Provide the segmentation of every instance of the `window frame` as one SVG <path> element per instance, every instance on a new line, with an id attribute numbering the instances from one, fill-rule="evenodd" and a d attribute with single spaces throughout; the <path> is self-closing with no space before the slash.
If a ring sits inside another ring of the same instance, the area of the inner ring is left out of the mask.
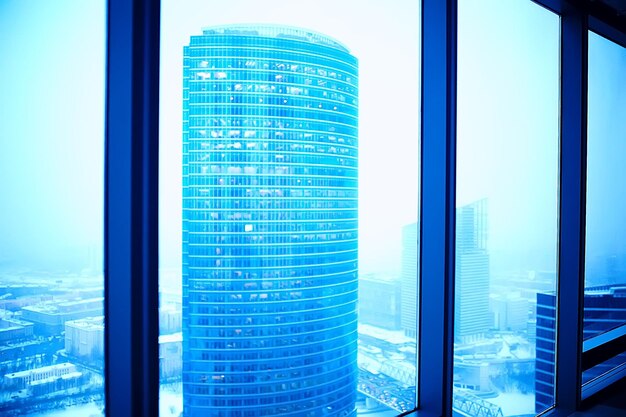
<path id="1" fill-rule="evenodd" d="M 454 316 L 454 223 L 451 215 L 455 209 L 456 118 L 457 16 L 457 1 L 422 0 L 422 117 L 421 190 L 420 305 L 420 342 L 427 333 L 429 343 L 419 344 L 420 381 L 428 380 L 432 389 L 419 383 L 419 414 L 451 416 L 451 370 L 453 359 L 450 345 Z M 561 89 L 559 176 L 559 202 L 556 365 L 555 374 L 555 405 L 543 415 L 568 415 L 580 409 L 583 403 L 582 371 L 618 349 L 621 337 L 597 348 L 583 351 L 582 325 L 583 321 L 586 200 L 588 30 L 592 30 L 622 45 L 626 39 L 626 24 L 610 13 L 608 8 L 596 2 L 589 4 L 575 1 L 555 0 L 531 0 L 561 16 Z M 432 329 L 431 318 L 435 316 L 438 329 Z"/>
<path id="2" fill-rule="evenodd" d="M 626 351 L 626 323 L 606 332 L 582 341 L 581 368 L 583 372 L 588 370 Z M 590 4 L 587 30 L 586 34 L 587 38 L 591 31 L 626 49 L 626 21 L 615 16 L 607 7 L 600 4 Z M 593 397 L 612 384 L 626 377 L 626 364 L 622 363 L 604 374 L 581 385 L 581 404 L 586 404 Z M 584 300 L 580 309 L 584 314 Z M 588 68 L 588 62 L 585 62 L 585 72 Z M 585 115 L 588 117 L 587 108 Z M 583 287 L 585 279 L 583 275 Z M 587 77 L 587 71 L 584 76 Z"/>
<path id="3" fill-rule="evenodd" d="M 138 417 L 158 416 L 159 380 L 158 337 L 158 155 L 160 19 L 160 0 L 107 0 L 107 45 L 105 131 L 105 335 L 105 407 L 107 416 Z"/>
<path id="4" fill-rule="evenodd" d="M 107 42 L 105 162 L 105 390 L 107 415 L 119 417 L 139 417 L 158 416 L 159 379 L 158 358 L 158 144 L 160 0 L 107 0 Z M 429 383 L 418 384 L 418 408 L 401 415 L 415 413 L 424 416 L 452 416 L 456 165 L 457 0 L 421 0 L 421 128 L 420 230 L 418 320 L 418 379 Z M 597 2 L 586 3 L 562 0 L 528 0 L 551 10 L 561 16 L 561 115 L 559 205 L 558 290 L 556 371 L 556 405 L 544 415 L 568 415 L 582 406 L 582 372 L 588 363 L 599 361 L 623 339 L 618 338 L 583 352 L 582 328 L 584 284 L 587 116 L 587 39 L 589 29 L 626 47 L 626 24 Z"/>

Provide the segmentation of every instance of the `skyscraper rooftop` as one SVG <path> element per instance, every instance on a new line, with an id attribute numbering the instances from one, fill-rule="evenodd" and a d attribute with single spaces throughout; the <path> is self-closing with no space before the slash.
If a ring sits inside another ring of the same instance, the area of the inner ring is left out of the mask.
<path id="1" fill-rule="evenodd" d="M 227 25 L 214 26 L 203 28 L 203 35 L 226 35 L 253 36 L 277 38 L 290 39 L 324 45 L 336 48 L 346 52 L 350 52 L 348 48 L 340 42 L 331 37 L 312 30 L 282 25 L 264 24 L 233 24 Z"/>

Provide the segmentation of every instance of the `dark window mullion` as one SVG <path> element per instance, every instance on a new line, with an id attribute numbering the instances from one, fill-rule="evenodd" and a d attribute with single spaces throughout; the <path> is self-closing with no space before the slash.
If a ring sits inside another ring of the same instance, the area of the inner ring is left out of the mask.
<path id="1" fill-rule="evenodd" d="M 556 364 L 556 410 L 559 415 L 566 415 L 577 410 L 581 400 L 581 370 L 584 280 L 585 244 L 587 118 L 587 46 L 588 40 L 587 17 L 580 9 L 573 7 L 566 7 L 563 11 L 561 22 L 561 124 L 560 173 L 558 287 Z"/>
<path id="2" fill-rule="evenodd" d="M 453 355 L 455 219 L 456 175 L 456 116 L 457 0 L 422 0 L 422 70 L 421 89 L 422 93 L 421 144 L 420 231 L 419 330 L 418 400 L 420 412 L 440 416 L 450 416 L 452 411 L 452 379 Z"/>
<path id="3" fill-rule="evenodd" d="M 158 127 L 159 33 L 160 1 L 140 0 L 108 0 L 107 45 L 105 179 L 105 395 L 107 417 L 150 417 L 158 415 L 158 246 L 158 192 Z"/>

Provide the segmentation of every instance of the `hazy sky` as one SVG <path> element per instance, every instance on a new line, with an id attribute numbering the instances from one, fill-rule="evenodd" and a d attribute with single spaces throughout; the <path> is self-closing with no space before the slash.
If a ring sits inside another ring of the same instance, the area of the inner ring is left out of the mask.
<path id="1" fill-rule="evenodd" d="M 161 111 L 161 249 L 161 265 L 180 265 L 181 196 L 182 108 L 182 51 L 192 35 L 201 35 L 203 27 L 236 23 L 268 23 L 291 25 L 314 30 L 330 36 L 345 44 L 359 60 L 359 231 L 360 270 L 365 271 L 399 268 L 401 245 L 401 227 L 417 220 L 418 183 L 419 113 L 419 2 L 408 0 L 387 1 L 373 0 L 328 1 L 272 0 L 235 0 L 225 1 L 203 0 L 167 0 L 162 2 Z"/>
<path id="2" fill-rule="evenodd" d="M 346 45 L 359 60 L 359 245 L 360 272 L 399 271 L 401 248 L 401 227 L 417 219 L 419 164 L 419 2 L 407 0 L 387 1 L 271 1 L 239 0 L 229 1 L 163 1 L 161 87 L 161 137 L 163 153 L 161 158 L 162 202 L 161 239 L 168 239 L 161 252 L 163 264 L 180 265 L 180 195 L 182 48 L 192 35 L 199 35 L 204 26 L 254 22 L 284 24 L 312 29 L 334 37 Z M 458 204 L 464 204 L 485 197 L 489 198 L 492 245 L 498 247 L 506 261 L 517 267 L 522 263 L 534 268 L 555 268 L 556 228 L 558 125 L 558 62 L 559 24 L 556 16 L 528 1 L 460 1 L 459 48 L 459 117 Z"/>
<path id="3" fill-rule="evenodd" d="M 626 171 L 626 49 L 611 42 L 595 34 L 591 34 L 589 44 L 589 94 L 588 183 L 587 196 L 589 203 L 587 209 L 587 285 L 596 285 L 612 282 L 626 283 Z"/>
<path id="4" fill-rule="evenodd" d="M 461 205 L 483 197 L 488 197 L 489 229 L 489 245 L 493 271 L 516 269 L 555 269 L 556 265 L 559 125 L 559 48 L 560 30 L 559 17 L 528 0 L 477 0 L 459 2 L 458 81 L 457 204 Z"/>
<path id="5" fill-rule="evenodd" d="M 14 261 L 26 265 L 54 260 L 75 261 L 86 256 L 88 246 L 102 252 L 105 1 L 0 0 L 0 115 L 0 262 Z M 348 1 L 167 0 L 163 1 L 161 87 L 161 250 L 163 266 L 180 266 L 182 109 L 182 49 L 192 35 L 202 34 L 202 27 L 233 23 L 272 23 L 299 26 L 327 34 L 344 43 L 359 60 L 360 132 L 359 143 L 361 270 L 399 269 L 401 226 L 417 220 L 419 103 L 419 1 L 352 0 Z M 459 80 L 458 201 L 461 205 L 486 196 L 489 200 L 490 248 L 494 265 L 554 269 L 557 225 L 558 90 L 559 18 L 527 0 L 461 0 L 459 14 Z M 624 50 L 597 36 L 590 36 L 590 159 L 590 184 L 589 231 L 590 253 L 603 266 L 607 257 L 625 253 L 625 198 L 611 187 L 623 185 L 626 126 L 624 122 L 626 59 Z"/>
<path id="6" fill-rule="evenodd" d="M 90 244 L 101 253 L 103 245 L 104 92 L 105 1 L 88 1 L 0 0 L 0 116 L 2 120 L 0 124 L 0 265 L 7 262 L 13 265 L 58 268 L 87 264 L 87 248 Z"/>

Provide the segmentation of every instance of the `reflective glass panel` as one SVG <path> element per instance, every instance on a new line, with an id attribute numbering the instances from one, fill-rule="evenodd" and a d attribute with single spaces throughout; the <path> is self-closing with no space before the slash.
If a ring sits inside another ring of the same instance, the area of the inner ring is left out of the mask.
<path id="1" fill-rule="evenodd" d="M 585 287 L 584 338 L 587 339 L 619 326 L 626 325 L 626 217 L 626 194 L 624 190 L 626 183 L 626 126 L 623 121 L 626 117 L 626 49 L 590 31 L 589 35 L 588 134 L 587 196 Z"/>
<path id="2" fill-rule="evenodd" d="M 374 416 L 393 416 L 416 406 L 416 329 L 419 112 L 419 2 L 314 1 L 228 1 L 162 1 L 160 232 L 161 416 L 263 416 L 353 416 L 364 411 Z"/>
<path id="3" fill-rule="evenodd" d="M 620 332 L 619 326 L 626 326 L 626 239 L 624 235 L 626 224 L 623 214 L 626 209 L 626 199 L 622 190 L 625 184 L 626 172 L 624 165 L 626 158 L 626 127 L 623 122 L 626 112 L 626 87 L 623 80 L 626 75 L 626 48 L 589 31 L 588 102 L 588 145 L 587 178 L 586 247 L 583 338 L 594 345 L 603 344 L 614 332 Z M 584 393 L 589 393 L 606 385 L 604 377 L 623 366 L 624 358 L 623 354 L 583 372 Z"/>
<path id="4" fill-rule="evenodd" d="M 0 53 L 3 59 L 0 68 L 0 416 L 24 415 L 46 417 L 103 416 L 104 397 L 103 386 L 103 248 L 105 9 L 105 1 L 60 0 L 56 1 L 0 1 Z"/>
<path id="5" fill-rule="evenodd" d="M 582 389 L 582 398 L 585 399 L 623 378 L 626 374 L 626 353 L 621 353 L 583 372 L 582 377 L 583 388 Z"/>
<path id="6" fill-rule="evenodd" d="M 540 413 L 554 403 L 554 314 L 556 279 L 559 116 L 559 17 L 534 3 L 523 0 L 469 0 L 459 2 L 458 49 L 457 181 L 455 324 L 453 409 L 463 415 L 522 415 Z"/>

